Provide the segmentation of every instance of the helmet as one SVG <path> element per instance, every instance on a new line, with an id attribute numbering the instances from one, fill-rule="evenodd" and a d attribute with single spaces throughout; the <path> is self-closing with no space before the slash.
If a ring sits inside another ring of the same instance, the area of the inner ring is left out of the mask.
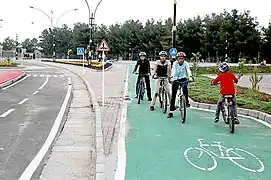
<path id="1" fill-rule="evenodd" d="M 139 55 L 139 57 L 144 56 L 146 56 L 146 53 L 144 52 L 140 52 Z"/>
<path id="2" fill-rule="evenodd" d="M 162 50 L 159 54 L 159 56 L 167 56 L 167 52 L 163 51 Z"/>
<path id="3" fill-rule="evenodd" d="M 225 62 L 224 62 L 220 64 L 219 70 L 220 72 L 224 72 L 229 71 L 229 67 L 227 63 Z"/>
<path id="4" fill-rule="evenodd" d="M 177 55 L 177 57 L 186 57 L 186 54 L 183 52 L 178 52 Z"/>

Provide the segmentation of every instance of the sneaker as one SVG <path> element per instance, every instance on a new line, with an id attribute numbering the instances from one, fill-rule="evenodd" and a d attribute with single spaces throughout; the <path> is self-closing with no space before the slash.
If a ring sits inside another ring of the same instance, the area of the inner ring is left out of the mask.
<path id="1" fill-rule="evenodd" d="M 138 97 L 139 96 L 134 97 L 137 99 Z"/>
<path id="2" fill-rule="evenodd" d="M 234 124 L 240 124 L 240 123 L 238 119 L 239 118 L 234 118 Z"/>
<path id="3" fill-rule="evenodd" d="M 168 118 L 172 118 L 173 117 L 173 113 L 171 112 L 170 112 L 167 117 Z"/>
<path id="4" fill-rule="evenodd" d="M 219 118 L 217 117 L 216 117 L 214 122 L 217 123 L 219 122 Z"/>
<path id="5" fill-rule="evenodd" d="M 152 101 L 152 98 L 148 98 L 148 101 Z"/>
<path id="6" fill-rule="evenodd" d="M 154 111 L 154 106 L 150 106 L 150 111 Z"/>

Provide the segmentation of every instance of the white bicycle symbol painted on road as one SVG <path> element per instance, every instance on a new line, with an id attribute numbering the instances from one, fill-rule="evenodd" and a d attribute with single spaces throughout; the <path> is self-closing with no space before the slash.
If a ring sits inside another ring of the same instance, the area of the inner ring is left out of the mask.
<path id="1" fill-rule="evenodd" d="M 187 148 L 184 152 L 184 156 L 187 161 L 194 167 L 201 170 L 206 171 L 210 171 L 214 170 L 217 166 L 218 164 L 215 158 L 216 157 L 220 158 L 221 159 L 227 159 L 236 165 L 245 170 L 256 173 L 257 172 L 263 172 L 264 170 L 264 165 L 262 161 L 257 157 L 253 154 L 245 150 L 238 148 L 227 148 L 221 145 L 221 142 L 214 141 L 213 144 L 206 144 L 202 143 L 203 139 L 198 139 L 199 145 L 199 147 L 191 147 Z M 190 160 L 194 158 L 194 157 L 189 156 L 189 152 L 191 152 L 192 151 L 196 151 L 198 155 L 199 154 L 197 158 L 200 159 L 203 154 L 204 153 L 208 155 L 208 157 L 212 159 L 212 165 L 209 165 L 209 168 L 207 164 L 205 167 L 201 167 L 195 163 Z M 258 163 L 258 167 L 260 168 L 254 169 L 245 166 L 240 163 L 245 162 L 246 158 L 241 156 L 240 153 L 250 157 L 251 158 L 255 159 L 255 163 L 253 163 L 254 167 L 256 162 Z M 217 147 L 221 154 L 217 154 L 206 148 L 207 147 Z M 225 154 L 223 153 L 226 152 Z"/>

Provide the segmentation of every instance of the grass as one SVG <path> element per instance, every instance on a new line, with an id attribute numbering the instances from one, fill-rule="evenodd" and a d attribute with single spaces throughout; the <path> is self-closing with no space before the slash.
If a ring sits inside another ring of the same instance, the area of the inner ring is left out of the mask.
<path id="1" fill-rule="evenodd" d="M 255 92 L 251 89 L 238 86 L 236 86 L 236 90 L 237 104 L 238 107 L 243 108 L 251 109 L 261 111 L 266 113 L 271 114 L 271 96 L 267 94 L 257 91 Z M 195 80 L 195 82 L 189 84 L 189 96 L 195 101 L 205 103 L 216 104 L 220 93 L 219 85 L 215 86 L 211 86 L 211 78 L 202 76 L 198 76 Z"/>
<path id="2" fill-rule="evenodd" d="M 4 60 L 6 61 L 0 61 L 0 67 L 17 67 L 17 63 L 10 61 Z"/>
<path id="3" fill-rule="evenodd" d="M 217 74 L 218 72 L 218 68 L 214 66 L 215 67 L 198 67 L 197 72 L 197 74 Z M 271 73 L 271 66 L 258 66 L 258 72 L 261 73 Z M 229 68 L 232 70 L 230 71 L 236 74 L 237 74 L 241 71 L 240 70 L 237 66 L 233 66 Z M 246 66 L 246 72 L 244 74 L 252 73 L 253 71 L 253 67 L 255 66 Z M 195 68 L 191 67 L 191 70 L 194 71 L 194 69 Z"/>

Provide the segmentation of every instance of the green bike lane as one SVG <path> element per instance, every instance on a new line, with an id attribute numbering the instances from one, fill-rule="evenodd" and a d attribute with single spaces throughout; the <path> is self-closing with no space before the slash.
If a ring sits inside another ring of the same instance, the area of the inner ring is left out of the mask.
<path id="1" fill-rule="evenodd" d="M 234 135 L 230 133 L 228 127 L 222 120 L 217 124 L 213 123 L 214 113 L 191 108 L 188 109 L 187 120 L 185 124 L 180 123 L 179 113 L 175 111 L 173 119 L 167 119 L 167 114 L 163 114 L 157 105 L 154 112 L 149 111 L 149 102 L 145 98 L 141 104 L 137 104 L 136 98 L 134 100 L 136 76 L 129 73 L 129 95 L 131 98 L 128 108 L 127 116 L 128 130 L 126 138 L 126 169 L 125 180 L 212 180 L 271 180 L 271 145 L 270 141 L 271 135 L 271 129 L 264 125 L 249 118 L 245 118 L 239 117 L 241 124 L 236 126 L 236 131 Z M 199 139 L 207 146 L 200 148 Z M 220 142 L 222 151 L 215 145 Z"/>

